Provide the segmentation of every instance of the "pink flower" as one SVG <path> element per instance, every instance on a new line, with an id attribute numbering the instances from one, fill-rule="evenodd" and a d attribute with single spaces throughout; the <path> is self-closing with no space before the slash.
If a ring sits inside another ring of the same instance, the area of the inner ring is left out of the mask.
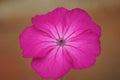
<path id="1" fill-rule="evenodd" d="M 33 25 L 29 27 L 26 28 L 20 36 L 20 45 L 23 51 L 23 57 L 28 58 L 32 58 L 32 68 L 43 78 L 52 78 L 57 80 L 59 78 L 63 77 L 71 68 L 78 69 L 82 69 L 90 67 L 94 65 L 96 60 L 96 58 L 100 53 L 100 39 L 101 31 L 100 27 L 96 24 L 95 23 L 91 18 L 84 10 L 77 8 L 70 10 L 68 10 L 64 8 L 58 8 L 47 14 L 43 15 L 39 15 L 35 16 L 32 20 Z"/>

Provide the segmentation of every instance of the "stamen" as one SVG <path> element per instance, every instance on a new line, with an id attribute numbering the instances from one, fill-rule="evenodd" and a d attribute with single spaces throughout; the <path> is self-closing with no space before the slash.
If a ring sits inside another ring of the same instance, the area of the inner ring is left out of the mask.
<path id="1" fill-rule="evenodd" d="M 67 42 L 63 39 L 59 39 L 57 43 L 58 46 L 62 46 L 62 48 L 65 44 Z"/>

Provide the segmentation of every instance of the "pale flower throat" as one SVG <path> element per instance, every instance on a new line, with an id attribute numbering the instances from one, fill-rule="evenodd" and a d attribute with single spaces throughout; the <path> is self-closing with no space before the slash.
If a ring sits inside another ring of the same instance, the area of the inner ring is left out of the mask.
<path id="1" fill-rule="evenodd" d="M 64 39 L 60 39 L 57 41 L 57 45 L 61 47 L 63 47 L 65 45 L 66 41 Z"/>

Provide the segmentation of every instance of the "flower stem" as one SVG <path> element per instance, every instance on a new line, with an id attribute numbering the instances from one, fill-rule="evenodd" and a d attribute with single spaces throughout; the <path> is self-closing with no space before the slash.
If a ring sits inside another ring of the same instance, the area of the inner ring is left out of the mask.
<path id="1" fill-rule="evenodd" d="M 59 78 L 61 79 L 52 79 L 55 80 L 63 80 L 63 78 Z M 44 80 L 52 80 L 50 79 L 41 79 Z"/>

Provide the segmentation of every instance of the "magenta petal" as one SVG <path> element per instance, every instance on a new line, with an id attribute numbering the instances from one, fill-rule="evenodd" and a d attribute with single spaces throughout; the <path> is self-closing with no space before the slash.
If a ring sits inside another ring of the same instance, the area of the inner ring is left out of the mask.
<path id="1" fill-rule="evenodd" d="M 32 66 L 33 68 L 41 77 L 46 78 L 52 78 L 57 79 L 63 76 L 70 70 L 71 66 L 68 62 L 64 55 L 63 50 L 61 47 L 57 47 L 51 51 L 46 57 L 42 59 L 40 58 L 33 58 L 32 62 Z"/>
<path id="2" fill-rule="evenodd" d="M 77 48 L 73 46 L 65 46 L 66 50 L 68 51 L 69 55 L 70 56 L 72 60 L 73 68 L 78 69 L 82 69 L 93 66 L 93 65 L 96 61 L 96 56 L 91 54 L 91 55 L 86 53 L 86 52 L 83 51 L 78 48 Z"/>
<path id="3" fill-rule="evenodd" d="M 48 14 L 43 15 L 39 15 L 35 16 L 32 20 L 34 26 L 35 25 L 36 28 L 46 32 L 50 34 L 51 34 L 51 36 L 58 39 L 58 38 L 62 36 L 62 31 L 63 27 L 62 29 L 63 25 L 62 27 L 62 21 L 64 17 L 64 16 L 68 10 L 64 8 L 58 8 L 53 11 L 48 13 Z"/>
<path id="4" fill-rule="evenodd" d="M 65 47 L 70 55 L 73 61 L 73 67 L 76 69 L 82 69 L 86 67 L 91 67 L 94 63 L 95 65 L 96 58 L 100 53 L 100 44 L 99 37 L 96 33 L 91 31 L 92 30 L 87 30 L 89 31 L 85 31 L 79 35 L 76 36 L 71 38 L 67 41 L 67 43 Z"/>
<path id="5" fill-rule="evenodd" d="M 90 30 L 86 31 L 83 32 L 85 33 L 81 33 L 81 34 L 71 38 L 68 40 L 67 45 L 70 45 L 78 48 L 84 51 L 85 52 L 90 54 L 91 55 L 96 55 L 96 56 L 100 54 L 100 49 L 101 51 L 100 44 L 100 39 L 99 41 L 100 37 L 98 35 Z"/>
<path id="6" fill-rule="evenodd" d="M 23 56 L 27 58 L 38 57 L 42 57 L 46 55 L 56 44 L 55 45 L 55 40 L 51 38 L 46 34 L 38 30 L 33 27 L 27 27 L 24 31 L 20 36 L 20 43 L 21 47 L 23 50 Z"/>
<path id="7" fill-rule="evenodd" d="M 74 9 L 70 11 L 65 15 L 65 19 L 64 20 L 65 23 L 64 28 L 65 26 L 63 33 L 65 38 L 66 38 L 72 34 L 79 34 L 85 30 L 87 30 L 91 29 L 91 30 L 99 35 L 101 34 L 100 31 L 101 31 L 100 27 L 93 22 L 91 18 L 88 14 L 88 13 L 81 9 L 77 8 L 75 9 Z"/>

